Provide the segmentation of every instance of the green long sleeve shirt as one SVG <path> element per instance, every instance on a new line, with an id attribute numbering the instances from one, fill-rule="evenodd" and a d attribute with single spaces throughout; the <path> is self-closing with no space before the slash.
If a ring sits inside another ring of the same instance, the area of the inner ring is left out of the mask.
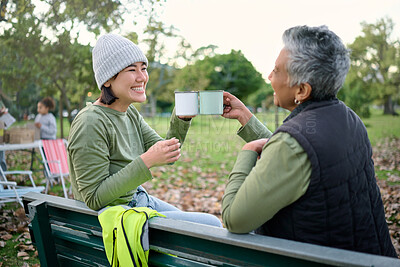
<path id="1" fill-rule="evenodd" d="M 273 217 L 278 211 L 294 202 L 305 194 L 310 182 L 311 170 L 311 164 L 306 153 L 297 141 L 287 133 L 279 133 L 271 137 L 272 133 L 260 122 L 253 116 L 246 125 L 238 131 L 238 135 L 247 142 L 262 138 L 271 138 L 264 146 L 259 160 L 256 151 L 242 150 L 239 154 L 228 181 L 222 203 L 222 217 L 225 225 L 229 231 L 237 233 L 247 233 L 258 228 Z"/>
<path id="2" fill-rule="evenodd" d="M 75 199 L 83 201 L 92 209 L 97 210 L 107 205 L 129 204 L 137 187 L 152 178 L 151 173 L 142 160 L 140 155 L 147 151 L 151 146 L 162 139 L 144 120 L 135 107 L 131 105 L 126 112 L 120 112 L 106 107 L 89 104 L 76 117 L 71 125 L 68 148 L 68 160 L 73 193 Z M 173 112 L 166 138 L 176 137 L 183 143 L 191 122 L 180 120 Z"/>

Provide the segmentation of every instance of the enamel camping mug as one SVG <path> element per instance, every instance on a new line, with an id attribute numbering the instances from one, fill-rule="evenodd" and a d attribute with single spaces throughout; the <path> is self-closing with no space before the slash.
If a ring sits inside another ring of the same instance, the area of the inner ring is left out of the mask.
<path id="1" fill-rule="evenodd" d="M 209 115 L 219 115 L 223 114 L 223 91 L 221 90 L 211 90 L 207 91 L 201 91 L 199 92 L 200 100 L 200 114 Z"/>
<path id="2" fill-rule="evenodd" d="M 198 113 L 198 92 L 196 91 L 175 91 L 175 103 L 176 115 L 181 116 L 186 116 L 197 115 Z"/>

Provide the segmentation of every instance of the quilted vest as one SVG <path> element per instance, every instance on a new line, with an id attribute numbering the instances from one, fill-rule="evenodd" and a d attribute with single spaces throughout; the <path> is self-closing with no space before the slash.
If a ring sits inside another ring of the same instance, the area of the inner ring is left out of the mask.
<path id="1" fill-rule="evenodd" d="M 306 152 L 311 163 L 312 169 L 309 186 L 305 194 L 298 200 L 278 212 L 273 218 L 257 229 L 256 233 L 303 242 L 374 254 L 397 257 L 390 238 L 379 188 L 376 182 L 372 157 L 372 150 L 364 124 L 358 116 L 341 101 L 335 99 L 325 101 L 304 103 L 294 110 L 274 134 L 281 132 L 286 132 L 296 139 Z"/>

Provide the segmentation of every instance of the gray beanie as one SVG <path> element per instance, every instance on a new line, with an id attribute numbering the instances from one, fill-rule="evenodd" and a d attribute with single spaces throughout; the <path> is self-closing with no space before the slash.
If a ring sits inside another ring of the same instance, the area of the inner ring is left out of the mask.
<path id="1" fill-rule="evenodd" d="M 101 90 L 102 85 L 119 72 L 130 65 L 136 62 L 145 62 L 148 66 L 148 60 L 138 46 L 126 38 L 115 34 L 106 34 L 99 38 L 92 52 L 93 68 L 98 88 Z"/>

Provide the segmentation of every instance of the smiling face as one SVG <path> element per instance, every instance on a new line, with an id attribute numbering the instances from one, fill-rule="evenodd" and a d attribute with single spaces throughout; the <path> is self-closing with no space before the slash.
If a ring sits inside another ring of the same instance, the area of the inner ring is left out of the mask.
<path id="1" fill-rule="evenodd" d="M 275 67 L 268 77 L 271 82 L 271 85 L 274 90 L 274 103 L 276 106 L 284 108 L 291 111 L 297 106 L 294 102 L 296 96 L 296 92 L 299 87 L 297 84 L 291 87 L 289 85 L 289 77 L 286 69 L 286 65 L 288 60 L 288 50 L 282 49 L 275 63 Z"/>
<path id="2" fill-rule="evenodd" d="M 118 98 L 112 105 L 116 105 L 127 108 L 130 104 L 136 102 L 140 103 L 145 101 L 146 99 L 145 89 L 149 78 L 147 71 L 147 67 L 145 63 L 141 62 L 137 62 L 133 64 L 120 71 L 116 77 L 111 79 L 104 84 L 106 87 L 110 87 L 114 95 Z"/>

